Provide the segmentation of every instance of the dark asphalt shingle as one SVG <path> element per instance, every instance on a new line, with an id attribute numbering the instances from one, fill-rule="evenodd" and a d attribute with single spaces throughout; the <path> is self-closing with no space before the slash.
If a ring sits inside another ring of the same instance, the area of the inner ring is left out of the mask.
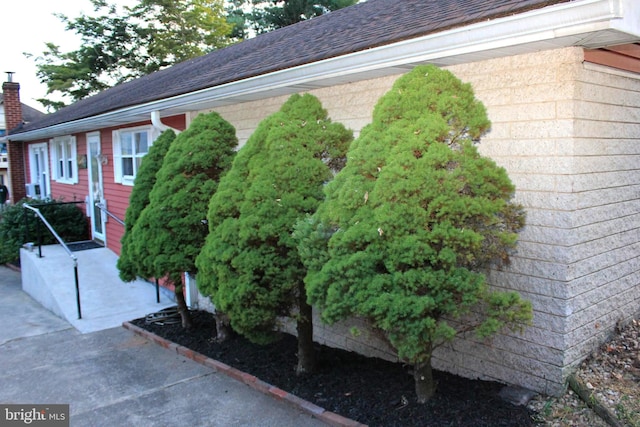
<path id="1" fill-rule="evenodd" d="M 22 131 L 39 129 L 58 124 L 93 116 L 126 107 L 141 104 L 277 71 L 433 33 L 564 2 L 570 0 L 369 0 L 365 2 L 259 36 L 137 79 L 116 86 L 28 124 Z"/>
<path id="2" fill-rule="evenodd" d="M 45 113 L 42 112 L 25 104 L 22 103 L 22 111 L 23 121 L 30 122 L 36 120 L 45 116 Z M 0 93 L 0 104 L 4 102 L 2 93 Z"/>

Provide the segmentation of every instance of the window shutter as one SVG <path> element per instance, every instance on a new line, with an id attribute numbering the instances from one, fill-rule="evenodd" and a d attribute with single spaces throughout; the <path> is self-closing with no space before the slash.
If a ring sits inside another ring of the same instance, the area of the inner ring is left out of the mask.
<path id="1" fill-rule="evenodd" d="M 113 155 L 114 181 L 117 183 L 122 183 L 122 166 L 121 147 L 120 136 L 119 131 L 113 131 L 112 135 Z"/>

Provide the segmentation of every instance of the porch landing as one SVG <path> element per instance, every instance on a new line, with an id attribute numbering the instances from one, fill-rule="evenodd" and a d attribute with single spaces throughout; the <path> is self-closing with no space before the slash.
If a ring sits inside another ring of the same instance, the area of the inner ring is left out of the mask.
<path id="1" fill-rule="evenodd" d="M 119 278 L 116 266 L 117 258 L 116 254 L 107 248 L 98 248 L 73 252 L 78 261 L 78 272 L 82 318 L 78 319 L 73 261 L 61 245 L 48 245 L 42 247 L 42 258 L 38 258 L 38 250 L 35 246 L 32 251 L 22 249 L 20 254 L 23 290 L 46 308 L 69 323 L 82 333 L 88 333 L 120 326 L 123 322 L 144 316 L 175 304 L 169 297 L 170 293 L 160 290 L 160 303 L 156 303 L 156 292 L 154 284 L 141 280 L 126 283 Z"/>

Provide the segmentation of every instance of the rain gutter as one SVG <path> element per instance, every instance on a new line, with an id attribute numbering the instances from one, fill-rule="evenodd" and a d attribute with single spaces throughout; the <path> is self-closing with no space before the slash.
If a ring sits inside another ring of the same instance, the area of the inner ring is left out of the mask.
<path id="1" fill-rule="evenodd" d="M 155 112 L 164 112 L 168 115 L 189 112 L 189 106 L 206 105 L 215 107 L 216 103 L 242 102 L 248 98 L 255 99 L 270 97 L 279 90 L 283 93 L 306 90 L 329 85 L 338 81 L 351 81 L 383 75 L 385 70 L 396 67 L 395 74 L 421 63 L 435 63 L 442 65 L 464 62 L 465 58 L 478 53 L 497 56 L 532 51 L 571 46 L 597 48 L 609 44 L 617 44 L 640 40 L 640 2 L 636 0 L 582 0 L 563 3 L 523 13 L 457 28 L 291 68 L 118 110 L 86 118 L 12 135 L 10 140 L 27 141 L 97 129 L 132 122 Z M 593 35 L 605 33 L 604 41 Z"/>

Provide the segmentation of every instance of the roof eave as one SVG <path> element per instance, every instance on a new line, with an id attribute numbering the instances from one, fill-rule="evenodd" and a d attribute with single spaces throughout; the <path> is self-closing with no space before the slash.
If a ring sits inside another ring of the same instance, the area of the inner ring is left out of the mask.
<path id="1" fill-rule="evenodd" d="M 17 141 L 28 141 L 116 126 L 149 119 L 152 112 L 160 110 L 163 117 L 234 103 L 251 101 L 339 84 L 406 72 L 416 64 L 429 63 L 444 66 L 548 49 L 572 46 L 594 48 L 640 41 L 640 4 L 635 0 L 583 0 L 559 4 L 511 16 L 474 24 L 299 66 L 177 96 L 121 109 L 74 121 L 13 135 L 8 138 Z"/>

